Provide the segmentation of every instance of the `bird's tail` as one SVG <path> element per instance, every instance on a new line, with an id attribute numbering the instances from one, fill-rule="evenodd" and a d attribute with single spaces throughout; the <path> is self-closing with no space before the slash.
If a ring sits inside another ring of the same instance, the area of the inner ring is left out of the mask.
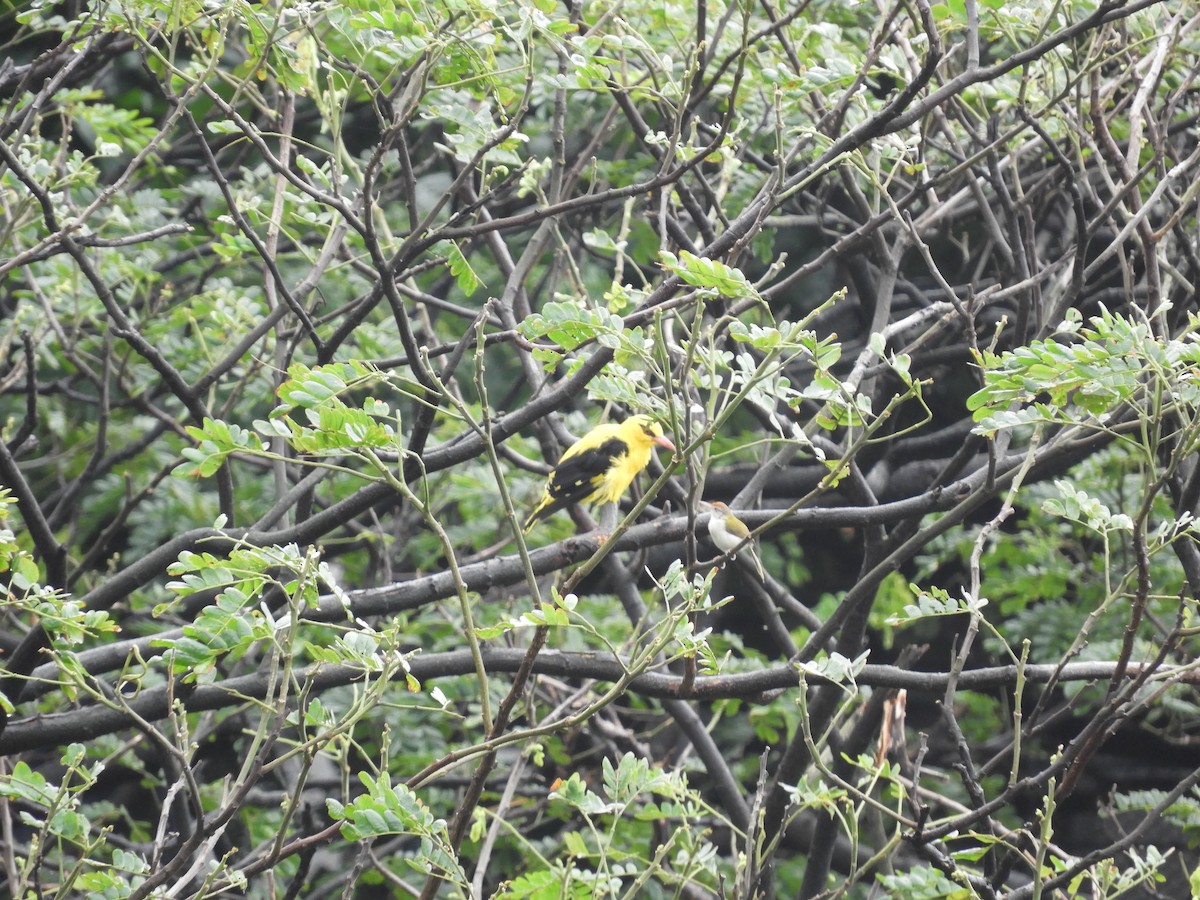
<path id="1" fill-rule="evenodd" d="M 524 534 L 528 534 L 537 522 L 548 515 L 553 511 L 549 507 L 552 500 L 548 497 L 543 497 L 529 514 L 524 522 L 522 530 Z"/>

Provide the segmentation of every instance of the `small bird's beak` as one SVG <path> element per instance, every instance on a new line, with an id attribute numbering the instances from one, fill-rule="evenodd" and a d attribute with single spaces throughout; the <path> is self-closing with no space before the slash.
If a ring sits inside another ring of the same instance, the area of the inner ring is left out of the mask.
<path id="1" fill-rule="evenodd" d="M 672 452 L 676 451 L 675 445 L 668 439 L 664 436 L 660 436 L 654 438 L 652 443 Z"/>

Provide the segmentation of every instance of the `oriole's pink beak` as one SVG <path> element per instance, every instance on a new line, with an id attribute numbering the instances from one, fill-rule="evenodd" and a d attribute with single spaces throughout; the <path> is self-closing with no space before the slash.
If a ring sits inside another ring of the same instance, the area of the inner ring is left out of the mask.
<path id="1" fill-rule="evenodd" d="M 660 436 L 653 439 L 653 444 L 674 452 L 676 451 L 675 445 L 668 439 L 664 436 Z"/>

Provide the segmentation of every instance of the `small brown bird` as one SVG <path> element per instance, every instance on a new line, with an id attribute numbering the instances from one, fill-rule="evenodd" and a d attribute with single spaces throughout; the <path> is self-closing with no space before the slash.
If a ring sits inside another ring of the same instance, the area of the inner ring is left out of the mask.
<path id="1" fill-rule="evenodd" d="M 710 504 L 713 509 L 708 522 L 708 531 L 713 544 L 724 554 L 736 556 L 735 551 L 745 552 L 753 563 L 761 580 L 765 580 L 765 573 L 758 554 L 751 542 L 742 543 L 750 536 L 750 530 L 733 512 L 724 502 L 715 501 Z"/>

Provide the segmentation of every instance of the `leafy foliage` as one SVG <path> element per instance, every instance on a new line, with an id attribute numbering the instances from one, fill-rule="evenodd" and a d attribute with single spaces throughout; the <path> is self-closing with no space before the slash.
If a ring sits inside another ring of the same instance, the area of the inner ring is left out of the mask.
<path id="1" fill-rule="evenodd" d="M 1200 20 L 1172 3 L 787 4 L 368 2 L 50 4 L 31 0 L 6 19 L 0 107 L 0 585 L 0 879 L 11 896 L 186 897 L 1044 897 L 1196 894 L 1196 598 L 1200 592 L 1200 326 L 1195 74 Z M 525 537 L 520 525 L 562 447 L 599 422 L 650 413 L 670 438 L 621 504 L 622 524 L 600 537 L 560 513 Z M 741 559 L 715 562 L 702 500 L 725 500 L 752 529 L 771 577 L 762 586 Z"/>

